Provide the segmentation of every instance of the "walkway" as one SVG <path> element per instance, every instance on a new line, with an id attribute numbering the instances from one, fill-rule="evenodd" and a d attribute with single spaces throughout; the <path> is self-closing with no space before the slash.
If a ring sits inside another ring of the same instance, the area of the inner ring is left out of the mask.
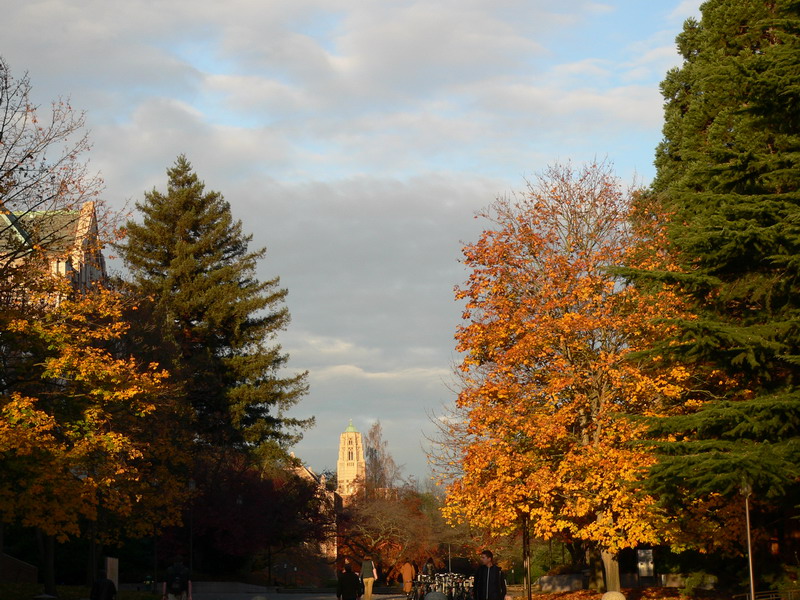
<path id="1" fill-rule="evenodd" d="M 275 588 L 232 582 L 194 582 L 192 600 L 336 600 L 335 590 L 330 589 L 295 591 L 289 590 L 282 592 Z M 379 594 L 373 593 L 373 600 L 405 600 L 405 595 L 401 593 Z"/>

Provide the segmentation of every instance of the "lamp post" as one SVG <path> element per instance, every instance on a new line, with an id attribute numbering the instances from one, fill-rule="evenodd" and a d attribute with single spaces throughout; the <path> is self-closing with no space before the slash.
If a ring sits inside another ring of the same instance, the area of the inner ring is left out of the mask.
<path id="1" fill-rule="evenodd" d="M 193 478 L 188 482 L 191 495 L 190 500 L 189 538 L 189 569 L 190 577 L 194 577 L 193 560 L 193 513 L 196 484 L 195 480 Z"/>
<path id="2" fill-rule="evenodd" d="M 749 573 L 750 585 L 750 596 L 751 600 L 755 600 L 755 588 L 753 562 L 750 521 L 750 515 L 749 498 L 752 492 L 752 489 L 749 483 L 745 483 L 742 487 L 742 493 L 745 497 L 746 534 L 747 538 L 747 546 Z"/>

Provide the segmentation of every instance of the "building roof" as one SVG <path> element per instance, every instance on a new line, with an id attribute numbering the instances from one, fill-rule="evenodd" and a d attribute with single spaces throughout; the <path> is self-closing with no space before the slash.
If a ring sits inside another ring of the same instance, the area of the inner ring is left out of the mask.
<path id="1" fill-rule="evenodd" d="M 78 286 L 83 287 L 107 277 L 94 202 L 86 202 L 74 210 L 36 211 L 5 211 L 0 202 L 0 261 L 5 265 L 14 264 L 33 253 L 46 257 L 52 271 L 71 277 Z"/>
<path id="2" fill-rule="evenodd" d="M 357 433 L 358 431 L 354 426 L 352 422 L 352 419 L 350 419 L 349 424 L 344 433 L 355 432 Z"/>
<path id="3" fill-rule="evenodd" d="M 4 211 L 0 211 L 0 234 L 8 234 L 3 236 L 1 239 L 9 240 L 9 244 L 5 244 L 0 241 L 0 247 L 10 245 L 10 240 L 15 240 L 15 244 L 21 244 L 24 246 L 31 246 L 31 241 L 30 236 L 22 226 L 17 216 L 13 213 Z"/>
<path id="4" fill-rule="evenodd" d="M 81 216 L 81 210 L 71 210 L 69 211 L 34 211 L 18 213 L 5 213 L 4 218 L 10 224 L 18 239 L 28 245 L 37 245 L 49 254 L 65 254 L 73 250 L 78 242 L 77 238 L 78 226 Z"/>

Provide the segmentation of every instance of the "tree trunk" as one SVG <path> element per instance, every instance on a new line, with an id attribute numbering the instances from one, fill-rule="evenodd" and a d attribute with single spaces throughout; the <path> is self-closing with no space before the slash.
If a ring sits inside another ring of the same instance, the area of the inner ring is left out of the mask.
<path id="1" fill-rule="evenodd" d="M 567 542 L 562 545 L 562 553 L 565 546 L 570 555 L 571 565 L 577 565 L 586 564 L 586 554 L 583 547 L 582 542 L 578 541 L 573 542 Z"/>
<path id="2" fill-rule="evenodd" d="M 522 514 L 522 542 L 524 581 L 525 596 L 527 600 L 531 600 L 532 594 L 530 560 L 530 535 L 528 523 L 529 521 L 527 514 Z"/>
<path id="3" fill-rule="evenodd" d="M 589 581 L 588 585 L 589 589 L 604 593 L 604 581 L 601 556 L 597 548 L 592 546 L 586 550 L 589 572 Z"/>
<path id="4" fill-rule="evenodd" d="M 86 567 L 86 581 L 87 585 L 91 586 L 98 576 L 98 560 L 97 529 L 97 525 L 96 521 L 92 521 L 89 527 L 89 546 Z"/>
<path id="5" fill-rule="evenodd" d="M 44 593 L 49 595 L 56 596 L 55 573 L 55 537 L 47 535 L 39 529 L 37 529 L 37 538 L 42 568 L 42 578 L 44 585 Z"/>
<path id="6" fill-rule="evenodd" d="M 3 567 L 4 561 L 3 562 L 4 548 L 4 523 L 0 520 L 0 583 L 5 582 L 5 575 L 3 571 Z"/>
<path id="7" fill-rule="evenodd" d="M 601 551 L 601 555 L 605 576 L 605 591 L 612 591 L 619 592 L 621 588 L 619 565 L 616 553 L 612 553 L 606 550 Z"/>
<path id="8" fill-rule="evenodd" d="M 153 540 L 153 581 L 152 592 L 155 594 L 159 588 L 158 584 L 159 580 L 158 573 L 158 538 L 154 533 Z"/>

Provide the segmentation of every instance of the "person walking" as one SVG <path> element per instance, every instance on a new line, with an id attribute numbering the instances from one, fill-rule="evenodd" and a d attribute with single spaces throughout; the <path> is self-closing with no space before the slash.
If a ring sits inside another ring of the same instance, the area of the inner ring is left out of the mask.
<path id="1" fill-rule="evenodd" d="M 427 561 L 423 567 L 422 574 L 423 575 L 430 578 L 435 576 L 436 568 L 432 557 L 429 557 Z"/>
<path id="2" fill-rule="evenodd" d="M 183 563 L 182 558 L 178 557 L 174 560 L 174 564 L 167 569 L 166 580 L 166 584 L 167 600 L 188 600 L 189 580 L 190 575 L 189 570 Z"/>
<path id="3" fill-rule="evenodd" d="M 406 595 L 410 595 L 412 590 L 414 577 L 415 577 L 416 571 L 413 565 L 407 559 L 401 568 L 401 574 L 403 582 L 403 590 Z"/>
<path id="4" fill-rule="evenodd" d="M 344 566 L 344 571 L 338 575 L 336 597 L 340 600 L 356 600 L 361 597 L 363 591 L 359 576 L 354 573 L 350 564 L 346 563 Z"/>
<path id="5" fill-rule="evenodd" d="M 374 564 L 370 555 L 366 555 L 362 563 L 360 575 L 364 590 L 364 600 L 372 600 L 372 591 L 374 582 L 376 578 L 376 570 Z"/>
<path id="6" fill-rule="evenodd" d="M 98 573 L 98 577 L 93 584 L 90 593 L 90 600 L 115 600 L 117 592 L 115 584 L 111 579 L 107 577 L 105 571 L 101 571 Z"/>
<path id="7" fill-rule="evenodd" d="M 494 564 L 493 555 L 491 551 L 487 549 L 482 551 L 480 557 L 481 565 L 475 574 L 473 592 L 474 600 L 505 600 L 507 591 L 505 579 L 501 569 Z"/>

